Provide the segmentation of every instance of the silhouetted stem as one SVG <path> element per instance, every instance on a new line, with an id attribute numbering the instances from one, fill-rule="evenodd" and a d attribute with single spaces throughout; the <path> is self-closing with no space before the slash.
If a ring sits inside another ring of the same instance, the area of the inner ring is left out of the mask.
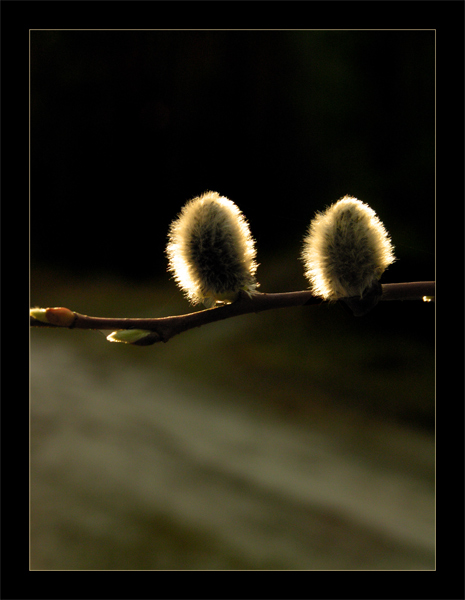
<path id="1" fill-rule="evenodd" d="M 83 315 L 65 308 L 42 309 L 44 320 L 39 320 L 31 316 L 30 325 L 36 327 L 60 327 L 102 330 L 115 330 L 138 329 L 153 332 L 142 339 L 133 343 L 137 345 L 149 345 L 161 341 L 166 342 L 179 333 L 207 324 L 245 314 L 256 313 L 272 309 L 318 304 L 324 302 L 319 298 L 313 296 L 309 290 L 283 293 L 255 293 L 249 296 L 243 292 L 235 302 L 226 305 L 182 315 L 157 318 L 102 318 Z M 435 282 L 412 282 L 382 285 L 381 301 L 405 300 L 420 300 L 426 297 L 435 297 Z"/>
<path id="2" fill-rule="evenodd" d="M 382 287 L 382 295 L 380 299 L 382 301 L 399 300 L 421 300 L 425 297 L 435 297 L 435 281 L 430 281 L 428 282 L 415 282 L 405 283 L 383 284 Z"/>

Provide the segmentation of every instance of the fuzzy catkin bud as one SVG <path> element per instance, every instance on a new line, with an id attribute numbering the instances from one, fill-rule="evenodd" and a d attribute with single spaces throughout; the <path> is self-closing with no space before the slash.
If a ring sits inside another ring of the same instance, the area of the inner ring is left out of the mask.
<path id="1" fill-rule="evenodd" d="M 335 300 L 354 297 L 361 298 L 368 294 L 378 285 L 378 281 L 384 271 L 395 259 L 390 237 L 374 211 L 366 204 L 352 196 L 345 196 L 322 213 L 318 213 L 311 223 L 304 241 L 302 256 L 305 269 L 305 275 L 309 281 L 312 293 L 326 300 Z"/>
<path id="2" fill-rule="evenodd" d="M 259 287 L 254 275 L 258 266 L 255 261 L 256 251 L 247 221 L 237 206 L 230 200 L 221 196 L 216 192 L 208 192 L 187 202 L 177 219 L 171 225 L 169 231 L 169 241 L 166 250 L 169 262 L 168 270 L 173 272 L 175 280 L 193 304 L 202 302 L 209 307 L 213 306 L 218 302 L 233 302 L 241 290 L 250 293 Z"/>

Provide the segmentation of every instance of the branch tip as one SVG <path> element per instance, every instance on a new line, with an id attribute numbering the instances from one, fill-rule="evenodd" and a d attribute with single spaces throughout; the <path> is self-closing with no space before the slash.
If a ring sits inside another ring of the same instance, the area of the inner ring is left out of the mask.
<path id="1" fill-rule="evenodd" d="M 34 309 L 30 309 L 30 317 L 31 317 L 36 320 L 42 322 L 47 323 L 49 322 L 46 316 L 46 313 L 47 309 L 37 308 L 32 308 Z"/>
<path id="2" fill-rule="evenodd" d="M 56 307 L 52 308 L 44 308 L 46 309 L 38 308 L 30 309 L 30 316 L 38 321 L 59 327 L 72 327 L 76 319 L 76 316 L 74 312 L 67 308 L 61 307 Z"/>

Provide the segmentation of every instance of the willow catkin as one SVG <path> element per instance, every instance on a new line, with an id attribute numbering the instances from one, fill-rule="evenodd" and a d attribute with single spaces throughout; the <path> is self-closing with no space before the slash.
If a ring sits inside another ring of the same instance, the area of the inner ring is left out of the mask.
<path id="1" fill-rule="evenodd" d="M 215 192 L 207 192 L 187 202 L 177 219 L 171 224 L 168 235 L 169 239 L 166 251 L 169 263 L 168 270 L 172 272 L 177 283 L 194 305 L 202 301 L 208 307 L 214 306 L 217 302 L 233 302 L 241 290 L 250 293 L 259 286 L 254 276 L 258 266 L 255 260 L 256 253 L 254 240 L 251 235 L 248 224 L 243 214 L 233 202 Z"/>
<path id="2" fill-rule="evenodd" d="M 310 288 L 313 294 L 327 300 L 334 300 L 353 297 L 361 298 L 375 286 L 384 271 L 395 259 L 390 237 L 374 211 L 366 204 L 352 196 L 345 196 L 322 213 L 318 213 L 313 220 L 305 237 L 302 255 L 306 276 L 310 283 Z"/>

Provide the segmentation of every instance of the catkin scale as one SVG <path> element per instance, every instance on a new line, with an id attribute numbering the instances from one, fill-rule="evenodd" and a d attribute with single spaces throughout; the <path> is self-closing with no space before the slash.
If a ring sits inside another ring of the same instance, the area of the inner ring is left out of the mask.
<path id="1" fill-rule="evenodd" d="M 374 211 L 368 205 L 357 199 L 350 196 L 345 196 L 322 213 L 318 213 L 312 221 L 304 241 L 302 256 L 306 276 L 313 294 L 327 300 L 334 300 L 353 297 L 362 298 L 373 290 L 385 269 L 395 260 L 393 249 L 388 233 Z"/>
<path id="2" fill-rule="evenodd" d="M 247 221 L 237 206 L 230 200 L 221 196 L 216 192 L 208 192 L 187 202 L 177 219 L 171 224 L 168 236 L 167 254 L 169 263 L 168 270 L 173 272 L 175 280 L 193 304 L 202 302 L 207 306 L 212 306 L 217 302 L 230 302 L 236 299 L 240 290 L 250 293 L 259 286 L 254 276 L 258 266 L 255 261 L 256 251 Z"/>

